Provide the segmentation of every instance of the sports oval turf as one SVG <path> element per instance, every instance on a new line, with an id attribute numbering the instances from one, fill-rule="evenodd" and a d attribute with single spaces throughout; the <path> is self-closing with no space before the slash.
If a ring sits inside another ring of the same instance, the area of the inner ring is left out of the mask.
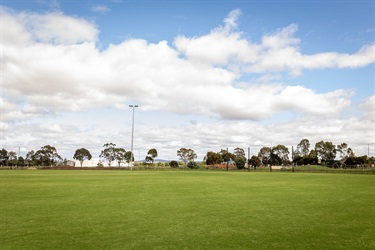
<path id="1" fill-rule="evenodd" d="M 375 249 L 375 175 L 283 173 L 176 171 L 60 171 L 25 170 L 8 171 L 0 171 L 0 235 L 1 249 L 230 249 Z"/>

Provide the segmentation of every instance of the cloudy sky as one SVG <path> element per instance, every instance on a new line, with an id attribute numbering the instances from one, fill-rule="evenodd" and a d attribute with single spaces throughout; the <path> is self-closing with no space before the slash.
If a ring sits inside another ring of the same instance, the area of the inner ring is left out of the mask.
<path id="1" fill-rule="evenodd" d="M 374 144 L 375 135 L 375 2 L 371 0 L 352 1 L 320 0 L 299 1 L 175 0 L 96 0 L 2 0 L 0 9 L 1 21 L 1 147 L 17 153 L 19 146 L 22 155 L 48 144 L 56 147 L 60 155 L 69 159 L 77 148 L 86 147 L 97 159 L 104 143 L 111 142 L 130 151 L 132 114 L 129 104 L 136 104 L 134 144 L 136 160 L 143 159 L 150 148 L 157 148 L 160 158 L 168 160 L 177 159 L 176 152 L 181 147 L 192 148 L 198 155 L 198 160 L 202 160 L 207 151 L 219 151 L 223 148 L 251 148 L 251 153 L 257 153 L 261 147 L 282 144 L 290 147 L 299 143 L 303 137 L 309 139 L 312 145 L 321 140 L 332 141 L 335 145 L 346 141 L 358 156 L 367 154 L 368 144 Z M 375 154 L 375 145 L 370 145 L 371 156 Z"/>

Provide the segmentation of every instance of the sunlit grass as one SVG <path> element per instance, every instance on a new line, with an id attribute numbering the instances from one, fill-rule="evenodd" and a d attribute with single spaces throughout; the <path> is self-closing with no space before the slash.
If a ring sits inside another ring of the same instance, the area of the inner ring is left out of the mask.
<path id="1" fill-rule="evenodd" d="M 0 171 L 0 196 L 1 200 L 0 231 L 1 249 L 198 249 L 221 249 L 225 248 L 252 249 L 375 249 L 375 176 L 360 175 L 279 173 L 175 171 L 25 171 Z"/>

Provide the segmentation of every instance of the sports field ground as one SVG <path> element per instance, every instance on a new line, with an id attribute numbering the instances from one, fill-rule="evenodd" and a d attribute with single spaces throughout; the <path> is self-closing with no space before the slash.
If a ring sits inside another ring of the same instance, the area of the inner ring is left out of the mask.
<path id="1" fill-rule="evenodd" d="M 9 249 L 375 249 L 375 175 L 288 173 L 221 172 L 209 171 L 93 171 L 23 170 L 2 170 L 0 174 L 0 242 L 2 250 Z"/>

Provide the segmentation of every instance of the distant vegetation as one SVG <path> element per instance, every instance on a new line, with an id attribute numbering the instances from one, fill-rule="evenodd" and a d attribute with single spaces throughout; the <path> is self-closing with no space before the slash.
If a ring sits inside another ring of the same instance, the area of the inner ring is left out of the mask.
<path id="1" fill-rule="evenodd" d="M 374 157 L 362 156 L 356 156 L 352 149 L 345 142 L 335 146 L 332 142 L 322 141 L 316 143 L 314 148 L 310 149 L 310 143 L 308 139 L 302 139 L 295 149 L 293 147 L 291 153 L 286 146 L 280 144 L 273 147 L 262 147 L 257 154 L 247 160 L 244 149 L 237 147 L 232 153 L 226 149 L 222 149 L 217 152 L 208 151 L 203 160 L 206 166 L 213 166 L 224 165 L 227 170 L 233 166 L 238 169 L 251 168 L 256 169 L 262 167 L 283 166 L 318 165 L 334 168 L 344 168 L 371 167 L 374 163 Z M 18 156 L 16 152 L 7 150 L 3 148 L 0 152 L 0 166 L 19 167 L 28 167 L 32 166 L 39 167 L 48 167 L 60 165 L 69 165 L 68 160 L 63 160 L 54 146 L 47 145 L 36 151 L 32 150 L 27 153 L 25 158 Z M 116 166 L 120 167 L 126 164 L 132 164 L 134 160 L 134 154 L 122 148 L 116 147 L 115 143 L 105 143 L 99 156 L 101 160 L 98 166 L 103 168 L 106 164 L 109 167 Z M 185 148 L 180 148 L 176 153 L 181 162 L 173 161 L 166 164 L 157 163 L 159 167 L 185 167 L 193 169 L 202 167 L 194 161 L 198 157 L 193 149 Z M 157 149 L 153 148 L 148 151 L 143 163 L 139 162 L 133 165 L 141 165 L 145 167 L 155 167 L 155 161 L 158 154 Z M 81 168 L 84 161 L 92 158 L 90 151 L 84 148 L 76 149 L 73 159 L 79 161 Z"/>

